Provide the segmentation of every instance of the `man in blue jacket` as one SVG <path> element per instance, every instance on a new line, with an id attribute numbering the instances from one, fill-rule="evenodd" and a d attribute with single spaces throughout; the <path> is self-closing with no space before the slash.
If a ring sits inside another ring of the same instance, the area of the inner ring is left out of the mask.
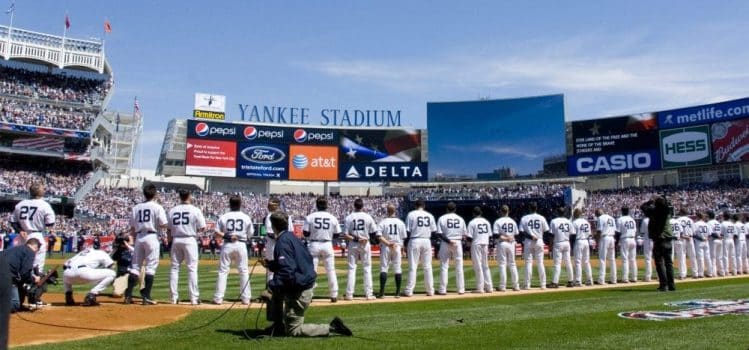
<path id="1" fill-rule="evenodd" d="M 288 215 L 279 211 L 275 211 L 270 218 L 273 231 L 277 233 L 277 239 L 273 254 L 274 261 L 263 261 L 268 269 L 274 273 L 268 284 L 272 294 L 269 309 L 273 311 L 272 319 L 274 324 L 271 328 L 275 336 L 282 332 L 290 336 L 305 336 L 309 337 L 326 336 L 333 334 L 351 336 L 352 332 L 344 325 L 340 318 L 335 317 L 329 325 L 321 324 L 304 324 L 304 314 L 312 299 L 312 291 L 316 278 L 311 255 L 300 240 L 288 231 Z"/>

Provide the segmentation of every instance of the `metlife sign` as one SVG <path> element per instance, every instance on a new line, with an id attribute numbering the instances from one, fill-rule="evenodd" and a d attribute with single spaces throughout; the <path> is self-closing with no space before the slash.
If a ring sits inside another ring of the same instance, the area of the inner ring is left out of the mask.
<path id="1" fill-rule="evenodd" d="M 688 166 L 705 165 L 712 164 L 712 157 L 710 148 L 711 142 L 709 126 L 704 125 L 698 126 L 665 130 L 660 131 L 660 148 L 662 167 L 666 169 Z"/>
<path id="2" fill-rule="evenodd" d="M 743 98 L 734 100 L 711 104 L 689 107 L 658 112 L 658 122 L 660 129 L 667 129 L 719 122 L 727 121 L 749 117 L 749 98 Z"/>

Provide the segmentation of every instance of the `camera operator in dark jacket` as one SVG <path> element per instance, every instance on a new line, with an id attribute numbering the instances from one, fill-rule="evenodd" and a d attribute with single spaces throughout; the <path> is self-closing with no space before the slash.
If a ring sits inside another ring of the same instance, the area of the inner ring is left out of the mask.
<path id="1" fill-rule="evenodd" d="M 22 305 L 22 301 L 26 295 L 24 285 L 32 284 L 38 282 L 40 278 L 33 273 L 34 265 L 34 258 L 41 245 L 40 241 L 34 238 L 27 240 L 24 245 L 20 245 L 3 252 L 3 253 L 10 275 L 12 286 L 10 290 L 10 311 L 15 312 L 23 310 Z"/>
<path id="2" fill-rule="evenodd" d="M 653 241 L 653 256 L 659 281 L 659 286 L 658 291 L 675 291 L 673 272 L 672 252 L 673 250 L 672 243 L 674 238 L 670 222 L 673 209 L 664 196 L 656 196 L 641 206 L 641 209 L 644 215 L 649 218 L 648 227 L 648 235 Z"/>
<path id="3" fill-rule="evenodd" d="M 291 336 L 328 336 L 332 334 L 351 336 L 351 332 L 337 316 L 329 325 L 321 324 L 304 324 L 304 314 L 312 299 L 312 289 L 315 283 L 316 275 L 310 254 L 303 244 L 301 240 L 288 231 L 288 215 L 277 210 L 270 217 L 271 224 L 274 232 L 278 233 L 273 255 L 274 261 L 264 260 L 264 265 L 274 273 L 272 279 L 268 284 L 272 294 L 268 309 L 272 311 L 271 318 L 274 324 L 270 329 L 274 335 L 285 334 Z"/>

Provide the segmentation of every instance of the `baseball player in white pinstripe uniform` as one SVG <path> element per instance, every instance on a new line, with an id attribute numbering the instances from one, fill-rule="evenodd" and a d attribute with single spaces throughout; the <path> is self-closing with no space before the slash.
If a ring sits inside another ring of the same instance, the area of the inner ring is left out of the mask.
<path id="1" fill-rule="evenodd" d="M 499 291 L 505 291 L 507 279 L 507 268 L 510 268 L 511 280 L 511 286 L 514 291 L 519 291 L 518 276 L 518 272 L 515 260 L 515 255 L 516 237 L 519 233 L 518 227 L 515 221 L 509 217 L 509 206 L 503 205 L 500 209 L 500 213 L 501 217 L 495 221 L 493 228 L 494 238 L 498 240 L 497 247 L 496 258 L 498 262 L 500 273 L 500 280 Z"/>
<path id="2" fill-rule="evenodd" d="M 30 198 L 21 201 L 15 206 L 13 214 L 10 218 L 9 222 L 14 229 L 19 233 L 22 231 L 26 233 L 26 240 L 35 238 L 40 242 L 40 246 L 34 258 L 34 265 L 37 269 L 39 274 L 43 274 L 46 261 L 47 247 L 47 241 L 43 236 L 45 228 L 54 226 L 56 218 L 55 214 L 50 205 L 43 200 L 45 189 L 44 185 L 40 183 L 35 183 L 29 186 Z M 19 242 L 20 245 L 26 242 Z"/>
<path id="3" fill-rule="evenodd" d="M 328 205 L 328 200 L 324 197 L 317 197 L 316 204 L 317 211 L 308 215 L 305 219 L 303 226 L 303 233 L 310 241 L 308 248 L 313 260 L 313 265 L 316 272 L 320 259 L 322 259 L 327 273 L 328 281 L 329 294 L 331 302 L 337 302 L 338 292 L 338 285 L 334 259 L 335 254 L 333 250 L 332 240 L 335 234 L 340 234 L 341 232 L 338 219 L 327 211 Z"/>
<path id="4" fill-rule="evenodd" d="M 616 228 L 615 219 L 608 214 L 604 214 L 601 209 L 596 209 L 595 214 L 597 218 L 596 223 L 596 229 L 600 237 L 598 246 L 599 254 L 599 277 L 595 284 L 604 284 L 606 280 L 606 262 L 609 261 L 611 270 L 611 278 L 609 282 L 611 284 L 617 284 L 617 269 L 615 257 L 615 237 L 614 239 Z"/>
<path id="5" fill-rule="evenodd" d="M 714 212 L 708 211 L 707 215 L 709 219 L 707 223 L 709 229 L 710 239 L 710 250 L 712 262 L 711 264 L 712 268 L 710 275 L 713 276 L 725 276 L 725 267 L 723 257 L 723 236 L 721 223 L 717 220 Z"/>
<path id="6" fill-rule="evenodd" d="M 726 274 L 736 275 L 737 271 L 735 251 L 735 246 L 734 237 L 736 237 L 737 233 L 736 225 L 734 224 L 732 215 L 728 212 L 724 212 L 723 215 L 722 229 L 723 239 L 723 262 Z"/>
<path id="7" fill-rule="evenodd" d="M 637 282 L 638 277 L 638 272 L 636 256 L 636 240 L 637 226 L 635 221 L 629 214 L 629 208 L 624 206 L 621 210 L 621 215 L 616 221 L 617 232 L 621 235 L 619 241 L 622 260 L 623 274 L 622 279 L 623 283 Z"/>
<path id="8" fill-rule="evenodd" d="M 736 263 L 738 274 L 745 274 L 749 273 L 749 261 L 747 258 L 747 239 L 746 241 L 747 228 L 744 222 L 742 222 L 743 215 L 734 214 L 734 222 L 737 229 L 737 238 L 735 243 L 736 257 Z"/>
<path id="9" fill-rule="evenodd" d="M 646 282 L 650 282 L 652 277 L 653 261 L 652 262 L 653 248 L 653 242 L 648 233 L 648 228 L 649 218 L 644 217 L 640 224 L 640 235 L 642 242 L 644 258 L 644 268 L 645 266 L 644 281 Z"/>
<path id="10" fill-rule="evenodd" d="M 249 277 L 248 262 L 246 243 L 248 237 L 254 233 L 254 228 L 252 220 L 248 215 L 241 211 L 242 202 L 239 196 L 234 195 L 230 197 L 229 202 L 230 211 L 220 216 L 217 223 L 217 230 L 215 234 L 223 239 L 219 261 L 217 284 L 213 299 L 213 304 L 220 305 L 223 303 L 224 296 L 226 289 L 228 273 L 232 264 L 235 264 L 240 278 L 239 282 L 240 298 L 242 304 L 248 305 L 251 298 L 251 290 Z"/>
<path id="11" fill-rule="evenodd" d="M 585 284 L 589 286 L 593 284 L 592 268 L 590 262 L 590 240 L 592 237 L 592 230 L 591 225 L 588 220 L 582 217 L 582 210 L 579 208 L 574 210 L 573 215 L 573 222 L 572 222 L 575 234 L 575 244 L 574 248 L 575 266 L 575 286 L 582 286 L 582 273 L 584 268 L 587 278 Z"/>
<path id="12" fill-rule="evenodd" d="M 406 227 L 409 233 L 408 257 L 409 261 L 409 273 L 407 285 L 402 296 L 411 297 L 416 284 L 417 266 L 421 262 L 424 273 L 424 280 L 427 297 L 434 294 L 434 288 L 432 270 L 432 255 L 431 236 L 437 232 L 436 221 L 432 214 L 424 210 L 426 204 L 421 200 L 416 200 L 416 209 L 407 214 Z"/>
<path id="13" fill-rule="evenodd" d="M 143 193 L 146 201 L 133 207 L 130 220 L 131 234 L 136 237 L 132 262 L 129 271 L 128 286 L 125 292 L 125 304 L 133 304 L 132 291 L 140 278 L 140 267 L 145 264 L 144 288 L 140 290 L 143 305 L 156 305 L 156 301 L 152 299 L 151 294 L 154 278 L 159 261 L 160 242 L 158 238 L 159 231 L 167 227 L 166 214 L 162 206 L 155 201 L 157 193 L 156 187 L 151 183 L 143 187 Z"/>
<path id="14" fill-rule="evenodd" d="M 449 265 L 450 259 L 454 259 L 455 263 L 456 286 L 458 294 L 465 294 L 463 263 L 463 247 L 462 240 L 466 234 L 466 223 L 459 215 L 455 214 L 456 206 L 454 202 L 450 202 L 447 206 L 447 213 L 438 219 L 437 228 L 437 232 L 442 242 L 439 249 L 440 269 L 440 285 L 437 294 L 441 295 L 445 295 L 447 291 Z"/>
<path id="15" fill-rule="evenodd" d="M 710 235 L 709 232 L 709 225 L 704 221 L 705 215 L 701 213 L 697 213 L 697 220 L 694 224 L 694 233 L 693 238 L 695 242 L 695 252 L 697 263 L 697 277 L 702 278 L 710 275 L 712 270 L 712 261 L 710 257 L 710 249 L 708 241 Z"/>
<path id="16" fill-rule="evenodd" d="M 489 240 L 491 236 L 491 224 L 486 219 L 482 217 L 482 209 L 477 206 L 473 208 L 473 214 L 474 218 L 467 224 L 467 235 L 471 240 L 471 253 L 474 271 L 476 278 L 476 286 L 475 293 L 489 293 L 493 292 L 493 286 L 490 268 L 488 262 L 488 250 Z"/>
<path id="17" fill-rule="evenodd" d="M 198 282 L 198 245 L 196 239 L 197 235 L 205 230 L 206 226 L 204 215 L 200 209 L 191 204 L 191 196 L 189 191 L 184 190 L 180 190 L 179 193 L 181 204 L 171 209 L 168 216 L 169 223 L 168 226 L 170 235 L 172 239 L 171 252 L 170 290 L 172 303 L 176 305 L 179 301 L 178 289 L 179 271 L 180 266 L 184 261 L 188 270 L 188 288 L 191 304 L 194 305 L 200 304 Z"/>
<path id="18" fill-rule="evenodd" d="M 361 198 L 357 198 L 354 202 L 354 212 L 348 215 L 345 219 L 345 231 L 344 238 L 350 242 L 348 249 L 348 267 L 347 286 L 344 299 L 348 301 L 353 300 L 356 277 L 357 261 L 362 264 L 364 284 L 365 300 L 371 300 L 375 299 L 372 284 L 370 239 L 380 230 L 371 216 L 363 211 L 363 202 Z"/>
<path id="19" fill-rule="evenodd" d="M 407 230 L 404 222 L 397 217 L 396 208 L 390 203 L 386 208 L 388 216 L 379 223 L 380 230 L 376 233 L 380 244 L 380 290 L 376 297 L 380 298 L 384 297 L 384 290 L 390 265 L 392 265 L 395 276 L 395 281 L 396 287 L 395 298 L 399 298 L 401 289 L 402 279 L 402 252 L 404 241 L 407 237 Z"/>
<path id="20" fill-rule="evenodd" d="M 686 209 L 682 208 L 679 212 L 679 216 L 677 219 L 682 227 L 681 246 L 680 250 L 676 252 L 679 262 L 679 268 L 680 278 L 682 279 L 686 278 L 688 274 L 687 265 L 687 261 L 688 259 L 692 267 L 692 274 L 693 278 L 697 278 L 697 263 L 695 255 L 696 254 L 693 240 L 694 232 L 694 221 L 689 217 Z"/>
<path id="21" fill-rule="evenodd" d="M 546 289 L 546 275 L 544 263 L 544 246 L 543 235 L 548 233 L 550 228 L 546 219 L 541 215 L 536 213 L 537 209 L 537 203 L 532 201 L 529 205 L 530 213 L 521 218 L 520 230 L 526 235 L 524 243 L 525 277 L 524 283 L 521 289 L 530 289 L 532 276 L 533 260 L 537 260 L 537 265 L 541 289 Z"/>
<path id="22" fill-rule="evenodd" d="M 573 228 L 571 222 L 567 217 L 567 209 L 563 207 L 558 209 L 558 216 L 550 221 L 550 229 L 553 236 L 553 256 L 554 270 L 551 284 L 548 286 L 551 288 L 558 288 L 562 262 L 566 266 L 568 280 L 567 287 L 573 287 L 574 283 L 574 274 L 570 254 L 571 250 L 570 237 Z"/>

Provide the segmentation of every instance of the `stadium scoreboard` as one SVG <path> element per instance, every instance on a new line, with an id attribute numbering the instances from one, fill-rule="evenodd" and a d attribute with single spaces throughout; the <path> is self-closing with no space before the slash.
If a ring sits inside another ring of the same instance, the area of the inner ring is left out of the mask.
<path id="1" fill-rule="evenodd" d="M 201 120 L 187 120 L 185 175 L 220 177 L 229 177 L 270 180 L 398 182 L 428 181 L 428 169 L 426 143 L 426 131 L 408 128 L 329 128 L 236 123 Z"/>
<path id="2" fill-rule="evenodd" d="M 718 103 L 663 111 L 622 116 L 570 122 L 567 126 L 567 168 L 569 176 L 591 175 L 643 171 L 664 170 L 690 166 L 698 166 L 749 161 L 749 97 Z"/>

